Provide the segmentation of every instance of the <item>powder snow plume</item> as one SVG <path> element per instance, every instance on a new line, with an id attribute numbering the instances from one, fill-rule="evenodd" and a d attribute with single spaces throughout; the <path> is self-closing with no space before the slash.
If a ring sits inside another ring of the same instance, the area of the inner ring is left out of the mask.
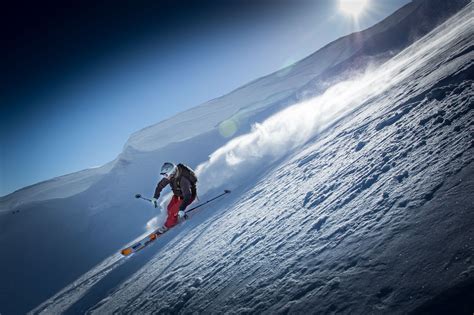
<path id="1" fill-rule="evenodd" d="M 337 83 L 326 90 L 323 94 L 316 97 L 291 106 L 281 111 L 262 122 L 254 125 L 249 133 L 235 138 L 211 154 L 208 161 L 198 166 L 196 170 L 199 177 L 200 189 L 202 194 L 209 190 L 234 182 L 239 182 L 250 175 L 255 174 L 261 165 L 280 158 L 287 152 L 291 152 L 294 148 L 302 145 L 349 112 L 356 109 L 372 98 L 383 93 L 397 84 L 404 81 L 425 63 L 429 62 L 440 50 L 450 46 L 445 43 L 455 40 L 459 32 L 466 28 L 462 22 L 455 27 L 446 29 L 441 25 L 437 38 L 423 38 L 419 40 L 420 44 L 415 47 L 410 47 L 374 70 L 368 70 L 363 74 L 356 75 L 350 80 Z"/>

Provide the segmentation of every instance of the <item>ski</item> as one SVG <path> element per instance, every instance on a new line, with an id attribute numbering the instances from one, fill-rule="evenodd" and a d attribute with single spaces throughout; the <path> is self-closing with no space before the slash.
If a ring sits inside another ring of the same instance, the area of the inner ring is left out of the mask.
<path id="1" fill-rule="evenodd" d="M 128 256 L 141 250 L 146 247 L 153 242 L 160 236 L 166 232 L 158 232 L 158 230 L 157 230 L 152 233 L 148 235 L 141 240 L 135 243 L 131 246 L 123 249 L 121 250 L 121 254 L 124 256 Z"/>

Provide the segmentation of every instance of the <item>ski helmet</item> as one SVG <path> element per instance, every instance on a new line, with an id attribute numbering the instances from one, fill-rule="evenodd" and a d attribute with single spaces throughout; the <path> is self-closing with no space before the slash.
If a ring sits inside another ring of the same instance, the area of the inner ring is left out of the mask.
<path id="1" fill-rule="evenodd" d="M 160 174 L 167 177 L 174 175 L 177 169 L 176 165 L 170 162 L 165 162 L 161 168 L 161 170 Z"/>

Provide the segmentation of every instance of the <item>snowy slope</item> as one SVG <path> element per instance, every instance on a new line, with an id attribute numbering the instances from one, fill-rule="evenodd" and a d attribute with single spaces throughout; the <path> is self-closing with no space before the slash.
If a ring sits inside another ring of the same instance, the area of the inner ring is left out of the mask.
<path id="1" fill-rule="evenodd" d="M 474 58 L 473 3 L 454 17 L 376 69 L 332 86 L 321 95 L 293 105 L 254 126 L 251 130 L 216 149 L 198 168 L 203 190 L 217 191 L 230 186 L 234 189 L 231 197 L 195 213 L 189 221 L 165 234 L 162 239 L 142 253 L 125 260 L 114 254 L 37 308 L 33 313 L 79 313 L 87 311 L 98 314 L 123 313 L 342 313 L 346 314 L 389 313 L 473 313 L 474 285 L 474 212 L 474 151 Z"/>
<path id="2" fill-rule="evenodd" d="M 229 139 L 249 132 L 253 123 L 262 121 L 271 115 L 298 101 L 319 94 L 327 88 L 329 84 L 356 70 L 360 71 L 366 67 L 368 62 L 379 63 L 405 47 L 469 1 L 457 0 L 437 3 L 438 10 L 432 13 L 426 1 L 411 3 L 390 17 L 366 31 L 349 35 L 332 43 L 305 59 L 280 71 L 250 83 L 222 97 L 204 104 L 163 122 L 140 131 L 131 136 L 122 153 L 113 161 L 102 167 L 67 175 L 27 187 L 0 199 L 0 247 L 9 249 L 9 254 L 0 260 L 0 269 L 7 275 L 0 284 L 0 313 L 7 314 L 14 312 L 26 312 L 51 296 L 67 284 L 108 258 L 126 243 L 137 237 L 163 220 L 163 215 L 157 217 L 155 210 L 131 197 L 138 192 L 148 196 L 152 194 L 158 175 L 157 168 L 163 160 L 180 160 L 194 167 L 208 159 L 209 154 L 224 146 Z M 203 193 L 212 186 L 204 183 L 206 176 L 202 176 L 201 198 L 207 197 Z M 394 45 L 387 46 L 385 38 L 391 38 L 395 35 L 399 40 L 394 41 Z M 232 167 L 214 173 L 232 174 Z M 304 140 L 306 135 L 302 133 L 298 139 Z M 418 23 L 421 16 L 425 23 Z M 405 32 L 407 26 L 413 32 Z M 252 155 L 258 159 L 258 151 Z M 161 202 L 167 202 L 164 195 Z M 234 180 L 236 186 L 242 184 Z"/>

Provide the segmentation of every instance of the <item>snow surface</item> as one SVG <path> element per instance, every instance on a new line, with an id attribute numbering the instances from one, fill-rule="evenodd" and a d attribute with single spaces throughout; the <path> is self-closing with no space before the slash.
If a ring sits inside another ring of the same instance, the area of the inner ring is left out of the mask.
<path id="1" fill-rule="evenodd" d="M 35 309 L 31 313 L 91 313 L 95 314 L 126 313 L 364 313 L 473 313 L 474 285 L 474 212 L 474 155 L 473 6 L 471 2 L 465 9 L 390 60 L 353 78 L 333 85 L 322 94 L 285 108 L 229 141 L 218 141 L 214 132 L 199 139 L 212 139 L 214 144 L 195 152 L 203 200 L 226 188 L 234 189 L 230 196 L 193 213 L 192 218 L 164 235 L 152 246 L 128 259 L 113 254 Z M 157 134 L 173 127 L 169 121 L 132 137 L 120 163 L 137 177 L 127 179 L 136 184 L 157 161 L 137 151 Z M 223 112 L 205 120 L 205 127 L 191 124 L 187 132 L 203 132 L 231 112 L 230 108 L 207 104 L 209 111 L 219 107 Z M 126 182 L 120 174 L 112 174 L 103 184 L 117 181 L 115 190 L 128 195 Z M 112 205 L 113 201 L 103 198 L 89 210 Z M 180 146 L 167 148 L 176 155 L 192 140 Z M 122 211 L 118 215 L 129 219 L 131 213 Z M 203 152 L 213 152 L 204 163 Z M 141 187 L 152 184 L 151 175 Z M 184 133 L 175 141 L 187 139 Z"/>

